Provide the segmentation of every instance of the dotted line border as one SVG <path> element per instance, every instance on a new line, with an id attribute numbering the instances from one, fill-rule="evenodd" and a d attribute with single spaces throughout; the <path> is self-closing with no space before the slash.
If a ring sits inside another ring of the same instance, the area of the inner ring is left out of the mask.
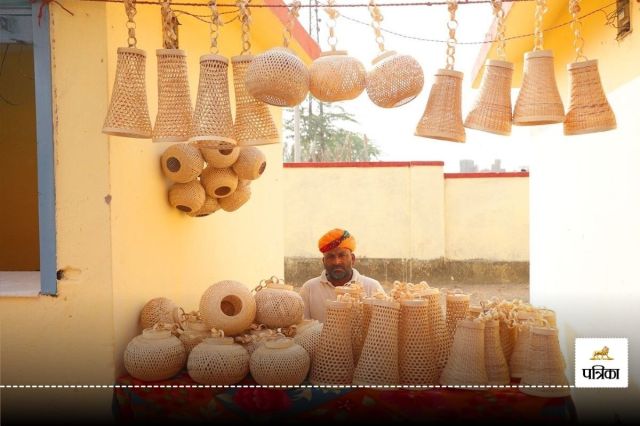
<path id="1" fill-rule="evenodd" d="M 479 389 L 512 388 L 575 388 L 575 385 L 466 385 L 212 385 L 196 384 L 174 385 L 153 384 L 143 385 L 131 384 L 133 385 L 120 385 L 116 384 L 108 385 L 37 385 L 10 385 L 0 385 L 0 389 L 49 389 L 53 388 L 58 389 L 75 389 L 80 388 L 84 389 L 105 388 L 121 389 L 132 388 L 228 388 L 232 389 L 245 388 L 269 388 L 278 389 L 317 388 L 340 389 L 362 388 L 385 389 L 444 389 L 448 388 L 461 389 Z"/>

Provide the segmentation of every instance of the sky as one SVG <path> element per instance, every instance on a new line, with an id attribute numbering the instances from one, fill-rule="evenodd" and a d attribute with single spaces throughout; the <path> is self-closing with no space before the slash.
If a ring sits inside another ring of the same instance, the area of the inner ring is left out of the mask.
<path id="1" fill-rule="evenodd" d="M 518 138 L 518 133 L 523 130 L 514 126 L 511 136 L 498 136 L 466 128 L 467 139 L 466 143 L 442 141 L 414 136 L 416 126 L 424 111 L 435 72 L 446 65 L 446 47 L 444 43 L 417 40 L 383 32 L 386 49 L 413 55 L 422 66 L 425 77 L 425 84 L 419 96 L 408 104 L 397 108 L 387 109 L 378 107 L 370 101 L 365 91 L 357 99 L 338 103 L 358 119 L 359 126 L 349 129 L 367 134 L 382 150 L 381 161 L 444 161 L 446 172 L 458 172 L 460 159 L 474 159 L 480 170 L 489 168 L 495 159 L 501 159 L 503 169 L 513 171 L 529 165 L 529 138 Z M 383 17 L 382 28 L 411 37 L 435 40 L 446 40 L 448 33 L 447 25 L 449 14 L 446 5 L 424 6 L 380 7 Z M 379 52 L 372 29 L 369 25 L 371 19 L 367 7 L 340 8 L 341 17 L 337 19 L 336 34 L 338 39 L 337 50 L 344 50 L 361 61 L 368 71 L 371 67 L 371 61 Z M 459 42 L 483 41 L 492 23 L 492 9 L 489 3 L 459 5 L 456 15 L 458 26 L 456 37 Z M 457 45 L 455 69 L 464 73 L 463 88 L 463 119 L 473 104 L 477 90 L 471 88 L 471 72 L 482 45 Z M 320 25 L 320 50 L 329 50 L 328 41 L 327 14 L 319 9 Z M 308 30 L 310 8 L 302 8 L 299 20 Z M 344 3 L 338 0 L 336 4 L 355 3 L 362 4 L 364 0 L 350 0 Z M 405 0 L 380 0 L 379 3 L 400 3 Z M 368 25 L 358 23 L 347 18 L 357 19 Z M 515 102 L 516 91 L 511 99 Z"/>

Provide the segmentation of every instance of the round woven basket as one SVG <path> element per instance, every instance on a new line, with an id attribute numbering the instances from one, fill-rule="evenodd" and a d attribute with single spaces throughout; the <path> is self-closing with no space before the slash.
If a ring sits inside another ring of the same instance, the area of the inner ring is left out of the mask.
<path id="1" fill-rule="evenodd" d="M 246 88 L 250 95 L 261 102 L 280 107 L 292 107 L 301 103 L 307 95 L 309 88 L 309 73 L 304 63 L 289 48 L 278 47 L 269 50 L 255 57 L 248 67 L 245 79 Z"/>
<path id="2" fill-rule="evenodd" d="M 334 102 L 354 99 L 362 93 L 366 86 L 366 71 L 362 63 L 355 58 L 348 56 L 346 51 L 331 51 L 327 52 L 323 52 L 320 57 L 313 61 L 309 69 L 309 88 L 312 95 L 319 100 L 325 102 Z"/>
<path id="3" fill-rule="evenodd" d="M 152 328 L 156 323 L 179 323 L 181 311 L 174 302 L 167 298 L 163 297 L 159 297 L 150 300 L 144 305 L 140 313 L 140 325 L 142 329 Z"/>
<path id="4" fill-rule="evenodd" d="M 219 198 L 219 199 L 230 196 L 236 189 L 238 185 L 238 177 L 234 171 L 230 168 L 226 168 L 220 169 L 212 167 L 205 167 L 200 177 L 200 181 L 206 192 L 210 197 Z"/>
<path id="5" fill-rule="evenodd" d="M 204 166 L 204 160 L 197 147 L 190 144 L 179 143 L 171 146 L 161 155 L 161 164 L 164 175 L 174 182 L 185 183 L 192 181 L 200 175 Z"/>
<path id="6" fill-rule="evenodd" d="M 564 373 L 565 365 L 558 338 L 558 330 L 555 328 L 541 327 L 532 327 L 530 333 L 530 342 L 528 350 L 528 361 L 524 372 L 520 384 L 524 386 L 543 386 L 541 387 L 519 387 L 520 391 L 529 395 L 544 397 L 565 397 L 571 394 L 568 381 Z"/>
<path id="7" fill-rule="evenodd" d="M 238 186 L 236 190 L 229 196 L 224 198 L 219 199 L 219 203 L 222 209 L 228 212 L 232 212 L 237 210 L 245 204 L 247 203 L 251 196 L 251 191 L 250 186 L 247 185 L 243 186 Z"/>
<path id="8" fill-rule="evenodd" d="M 305 349 L 309 355 L 311 360 L 315 357 L 316 349 L 320 341 L 320 336 L 323 328 L 323 324 L 316 320 L 304 320 L 296 325 L 296 333 L 293 338 L 295 343 L 297 343 Z"/>
<path id="9" fill-rule="evenodd" d="M 188 72 L 185 51 L 180 49 L 157 49 L 158 77 L 158 111 L 152 133 L 152 142 L 180 142 L 187 141 L 193 133 L 193 126 L 192 119 L 193 111 L 188 80 Z"/>
<path id="10" fill-rule="evenodd" d="M 194 179 L 193 181 L 186 183 L 175 183 L 169 190 L 169 194 L 168 198 L 171 206 L 183 212 L 189 213 L 192 212 L 199 211 L 204 204 L 206 197 L 205 190 L 198 179 Z"/>
<path id="11" fill-rule="evenodd" d="M 433 379 L 432 375 L 436 361 L 433 356 L 433 351 L 431 333 L 431 325 L 429 321 L 429 308 L 427 300 L 402 300 L 400 304 L 399 345 L 399 372 L 401 384 L 429 384 Z"/>
<path id="12" fill-rule="evenodd" d="M 394 51 L 387 51 L 375 58 L 372 62 L 374 66 L 368 73 L 366 79 L 366 90 L 369 97 L 374 104 L 384 108 L 391 108 L 401 106 L 416 98 L 422 90 L 424 83 L 424 75 L 421 67 L 417 61 L 411 56 L 403 54 L 399 54 Z"/>
<path id="13" fill-rule="evenodd" d="M 226 335 L 236 335 L 247 329 L 254 321 L 256 310 L 256 303 L 254 298 L 247 287 L 242 283 L 235 281 L 228 280 L 218 282 L 210 286 L 201 297 L 199 310 L 204 321 L 209 327 L 224 331 Z"/>
<path id="14" fill-rule="evenodd" d="M 208 166 L 216 168 L 224 168 L 231 167 L 237 160 L 241 150 L 237 147 L 211 148 L 202 147 L 200 150 Z"/>
<path id="15" fill-rule="evenodd" d="M 462 87 L 463 73 L 453 70 L 443 69 L 439 69 L 436 74 L 423 115 L 416 128 L 415 135 L 428 138 L 456 142 L 465 142 L 466 138 L 465 130 L 462 119 L 461 102 L 462 104 Z"/>
<path id="16" fill-rule="evenodd" d="M 260 385 L 299 385 L 306 379 L 310 366 L 310 357 L 306 350 L 289 338 L 280 338 L 278 339 L 268 340 L 253 352 L 250 359 L 250 371 L 253 379 Z"/>
<path id="17" fill-rule="evenodd" d="M 152 328 L 146 328 L 141 335 L 134 337 L 128 344 L 125 350 L 124 357 L 124 365 L 127 372 L 135 378 L 145 381 L 152 381 L 165 380 L 170 378 L 177 374 L 184 366 L 186 359 L 186 353 L 183 345 L 178 338 L 172 335 L 169 330 L 155 330 Z"/>
<path id="18" fill-rule="evenodd" d="M 187 363 L 188 374 L 197 383 L 213 385 L 227 385 L 236 384 L 246 377 L 249 371 L 249 353 L 240 345 L 234 343 L 233 338 L 227 337 L 209 337 L 193 348 L 189 356 Z"/>
<path id="19" fill-rule="evenodd" d="M 256 309 L 256 322 L 265 325 L 270 328 L 274 328 L 287 327 L 302 321 L 304 313 L 304 303 L 301 296 L 293 290 L 293 286 L 276 283 L 268 283 L 266 287 L 255 293 Z"/>
<path id="20" fill-rule="evenodd" d="M 485 366 L 488 379 L 488 384 L 495 385 L 504 385 L 510 383 L 510 376 L 507 362 L 504 355 L 500 342 L 499 326 L 500 322 L 497 320 L 489 320 L 485 322 L 484 338 L 485 360 Z"/>
<path id="21" fill-rule="evenodd" d="M 233 169 L 240 179 L 250 180 L 254 180 L 260 177 L 266 168 L 266 158 L 264 154 L 261 150 L 255 147 L 243 147 L 237 160 L 232 167 Z"/>
<path id="22" fill-rule="evenodd" d="M 110 104 L 103 126 L 102 132 L 110 135 L 137 138 L 150 138 L 152 131 L 147 102 L 145 75 L 146 52 L 136 48 L 121 48 L 117 48 L 117 59 L 116 74 Z"/>
<path id="23" fill-rule="evenodd" d="M 194 212 L 186 213 L 190 216 L 195 217 L 204 217 L 209 215 L 215 212 L 221 208 L 217 199 L 207 195 L 204 203 L 200 209 Z"/>
<path id="24" fill-rule="evenodd" d="M 484 333 L 485 323 L 477 320 L 464 319 L 458 323 L 450 355 L 440 378 L 440 384 L 445 385 L 487 385 L 488 379 L 485 364 Z"/>

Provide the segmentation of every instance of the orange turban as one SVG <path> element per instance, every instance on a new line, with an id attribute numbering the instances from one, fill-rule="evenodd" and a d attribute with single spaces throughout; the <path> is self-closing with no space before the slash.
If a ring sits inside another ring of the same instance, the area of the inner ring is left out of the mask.
<path id="1" fill-rule="evenodd" d="M 318 246 L 320 251 L 324 253 L 338 247 L 350 249 L 353 252 L 355 249 L 355 240 L 353 236 L 346 230 L 337 228 L 328 232 L 322 236 L 318 242 Z"/>

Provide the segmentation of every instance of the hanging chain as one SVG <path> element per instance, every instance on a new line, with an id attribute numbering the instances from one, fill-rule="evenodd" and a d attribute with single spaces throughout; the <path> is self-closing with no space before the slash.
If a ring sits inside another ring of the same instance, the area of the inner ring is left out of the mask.
<path id="1" fill-rule="evenodd" d="M 217 2 L 215 1 L 210 1 L 209 4 L 211 11 L 211 21 L 209 22 L 210 30 L 210 39 L 211 41 L 210 50 L 212 54 L 218 54 L 219 51 L 218 46 L 219 27 L 223 24 L 222 20 L 218 11 Z"/>
<path id="2" fill-rule="evenodd" d="M 283 36 L 283 44 L 285 48 L 288 48 L 292 35 L 293 28 L 297 19 L 299 16 L 299 10 L 301 6 L 301 2 L 298 0 L 294 0 L 291 5 L 291 9 L 289 11 L 289 20 L 286 26 L 286 30 Z"/>
<path id="3" fill-rule="evenodd" d="M 506 60 L 506 52 L 505 29 L 506 29 L 505 22 L 505 15 L 504 11 L 502 7 L 502 0 L 491 0 L 494 15 L 496 19 L 497 25 L 496 31 L 497 47 L 497 51 L 498 57 L 502 60 Z"/>
<path id="4" fill-rule="evenodd" d="M 578 16 L 581 10 L 579 3 L 579 0 L 570 0 L 569 5 L 569 9 L 572 16 L 571 28 L 573 32 L 574 36 L 573 45 L 576 55 L 576 61 L 577 63 L 580 59 L 587 60 L 587 57 L 583 53 L 584 40 L 582 37 L 582 24 Z"/>
<path id="5" fill-rule="evenodd" d="M 375 1 L 376 0 L 370 0 L 368 8 L 372 19 L 371 25 L 374 31 L 375 36 L 375 40 L 378 45 L 381 53 L 385 51 L 384 40 L 381 30 L 380 24 L 383 20 L 383 17 Z"/>
<path id="6" fill-rule="evenodd" d="M 239 0 L 235 3 L 239 9 L 239 14 L 241 23 L 242 37 L 242 50 L 241 55 L 249 54 L 251 49 L 250 36 L 250 25 L 251 21 L 250 14 L 250 10 L 247 6 L 250 0 Z"/>
<path id="7" fill-rule="evenodd" d="M 329 31 L 328 43 L 332 51 L 336 51 L 337 39 L 335 35 L 336 20 L 340 15 L 337 9 L 333 7 L 335 4 L 335 0 L 328 0 L 327 2 L 328 6 L 323 9 L 329 17 L 327 24 Z"/>
<path id="8" fill-rule="evenodd" d="M 543 36 L 542 23 L 544 14 L 548 11 L 546 4 L 546 0 L 536 0 L 535 20 L 534 39 L 534 51 L 543 50 Z"/>
<path id="9" fill-rule="evenodd" d="M 455 58 L 455 47 L 457 42 L 456 37 L 456 30 L 458 26 L 458 22 L 455 18 L 455 14 L 458 6 L 458 0 L 448 0 L 448 10 L 450 15 L 450 19 L 447 24 L 447 27 L 449 31 L 449 37 L 447 41 L 447 51 L 446 69 L 450 70 L 454 70 Z"/>
<path id="10" fill-rule="evenodd" d="M 134 19 L 137 12 L 135 4 L 135 0 L 124 0 L 125 9 L 128 19 L 126 26 L 128 30 L 128 40 L 127 40 L 129 48 L 136 48 L 137 40 L 135 35 L 136 25 Z"/>
<path id="11" fill-rule="evenodd" d="M 165 49 L 176 49 L 178 46 L 178 37 L 176 33 L 177 19 L 175 15 L 170 6 L 171 0 L 163 0 L 161 4 L 161 11 L 163 19 L 163 44 Z"/>

